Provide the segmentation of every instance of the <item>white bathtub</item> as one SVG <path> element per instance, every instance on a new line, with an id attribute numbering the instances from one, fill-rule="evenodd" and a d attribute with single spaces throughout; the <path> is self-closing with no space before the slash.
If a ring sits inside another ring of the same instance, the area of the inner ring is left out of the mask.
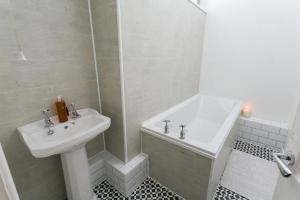
<path id="1" fill-rule="evenodd" d="M 241 102 L 224 98 L 202 95 L 199 94 L 189 99 L 150 119 L 142 123 L 142 131 L 170 142 L 197 153 L 213 159 L 217 157 L 229 133 L 239 116 L 241 108 Z M 186 125 L 186 134 L 185 139 L 179 139 L 180 129 L 179 125 L 184 124 Z M 171 120 L 170 125 L 170 130 L 168 134 L 163 133 L 165 124 L 162 120 Z"/>

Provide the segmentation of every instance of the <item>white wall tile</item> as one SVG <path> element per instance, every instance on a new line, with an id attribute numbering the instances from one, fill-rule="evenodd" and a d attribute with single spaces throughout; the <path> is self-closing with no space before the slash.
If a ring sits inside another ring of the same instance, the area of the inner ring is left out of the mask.
<path id="1" fill-rule="evenodd" d="M 250 133 L 243 133 L 243 137 L 252 141 L 258 141 L 258 138 L 260 138 L 256 135 L 254 135 Z"/>
<path id="2" fill-rule="evenodd" d="M 269 136 L 269 138 L 277 141 L 284 142 L 285 142 L 287 138 L 286 137 L 281 135 L 275 134 L 270 133 Z"/>
<path id="3" fill-rule="evenodd" d="M 272 125 L 265 125 L 265 123 L 262 127 L 263 130 L 274 133 L 279 133 L 280 129 L 280 127 L 270 126 Z"/>
<path id="4" fill-rule="evenodd" d="M 284 149 L 285 147 L 285 143 L 281 142 L 276 141 L 278 142 L 276 142 L 276 147 L 278 147 L 280 149 Z"/>
<path id="5" fill-rule="evenodd" d="M 247 126 L 253 128 L 257 128 L 257 129 L 261 128 L 262 125 L 260 123 L 248 120 L 245 121 L 245 126 Z"/>
<path id="6" fill-rule="evenodd" d="M 101 182 L 97 182 L 105 179 L 112 185 L 122 194 L 125 196 L 129 196 L 136 188 L 138 186 L 147 178 L 149 172 L 148 168 L 148 157 L 146 154 L 142 153 L 133 158 L 130 162 L 126 164 L 108 152 L 104 151 L 99 153 L 94 157 L 90 159 L 90 173 L 92 181 L 92 186 Z M 104 167 L 98 164 L 103 162 L 105 163 Z"/>
<path id="7" fill-rule="evenodd" d="M 279 150 L 281 146 L 285 146 L 287 138 L 287 135 L 288 131 L 285 125 L 281 126 L 280 128 L 279 123 L 271 122 L 266 120 L 256 119 L 258 118 L 252 119 L 243 118 L 239 120 L 243 122 L 239 123 L 239 128 L 237 136 L 237 139 L 250 143 L 252 143 L 258 145 L 263 146 L 277 150 Z"/>
<path id="8" fill-rule="evenodd" d="M 245 125 L 245 120 L 244 119 L 240 119 L 239 122 L 240 125 Z"/>
<path id="9" fill-rule="evenodd" d="M 280 132 L 280 136 L 281 135 L 287 136 L 288 134 L 288 129 L 285 129 L 281 128 L 279 134 Z"/>
<path id="10" fill-rule="evenodd" d="M 240 126 L 239 130 L 245 132 L 251 133 L 252 132 L 252 128 L 247 126 Z"/>
<path id="11" fill-rule="evenodd" d="M 257 129 L 254 128 L 252 132 L 254 134 L 260 137 L 268 137 L 268 132 L 263 130 Z"/>
<path id="12" fill-rule="evenodd" d="M 261 138 L 263 137 L 259 138 L 259 140 L 258 140 L 260 143 L 272 146 L 276 146 L 276 141 L 265 138 Z"/>

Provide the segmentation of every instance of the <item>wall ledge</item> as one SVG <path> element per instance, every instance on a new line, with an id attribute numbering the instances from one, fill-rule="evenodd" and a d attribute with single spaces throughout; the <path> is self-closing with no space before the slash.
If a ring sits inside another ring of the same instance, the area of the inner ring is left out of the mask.
<path id="1" fill-rule="evenodd" d="M 241 117 L 239 120 L 239 127 L 238 132 L 237 139 L 254 144 L 265 147 L 270 148 L 276 151 L 281 151 L 282 148 L 285 148 L 287 140 L 288 133 L 288 129 L 286 124 L 280 123 L 275 122 L 256 118 L 245 118 Z"/>

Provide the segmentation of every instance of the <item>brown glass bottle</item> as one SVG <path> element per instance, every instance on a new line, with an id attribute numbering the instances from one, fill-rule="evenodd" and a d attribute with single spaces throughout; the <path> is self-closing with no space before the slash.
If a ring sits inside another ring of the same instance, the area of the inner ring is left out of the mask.
<path id="1" fill-rule="evenodd" d="M 58 116 L 59 122 L 62 122 L 60 123 L 68 121 L 68 115 L 65 101 L 60 98 L 62 97 L 58 97 L 58 99 L 56 103 L 56 107 Z"/>

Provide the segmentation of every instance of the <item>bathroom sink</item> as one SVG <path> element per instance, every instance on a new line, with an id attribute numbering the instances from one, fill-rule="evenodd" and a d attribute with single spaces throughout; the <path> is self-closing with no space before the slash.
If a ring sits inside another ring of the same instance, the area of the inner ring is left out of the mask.
<path id="1" fill-rule="evenodd" d="M 47 157 L 55 154 L 59 154 L 70 151 L 73 149 L 79 148 L 84 145 L 89 141 L 110 127 L 110 118 L 104 116 L 100 114 L 95 110 L 87 108 L 89 109 L 83 109 L 78 111 L 81 117 L 74 119 L 69 119 L 69 121 L 64 123 L 58 123 L 57 117 L 53 117 L 52 120 L 54 122 L 54 126 L 51 129 L 55 131 L 52 135 L 48 135 L 48 128 L 44 128 L 44 120 L 37 121 L 21 127 L 17 129 L 21 133 L 21 137 L 31 152 L 33 156 L 38 158 L 43 157 Z"/>
<path id="2" fill-rule="evenodd" d="M 96 200 L 97 198 L 93 192 L 91 186 L 88 163 L 85 145 L 86 143 L 109 128 L 111 122 L 110 118 L 103 116 L 93 109 L 89 108 L 78 110 L 80 117 L 73 119 L 70 118 L 67 122 L 61 123 L 58 122 L 57 116 L 51 118 L 51 120 L 54 124 L 51 128 L 54 132 L 49 133 L 49 128 L 46 128 L 44 120 L 37 121 L 18 128 L 18 130 L 21 134 L 22 139 L 32 153 L 32 155 L 38 158 L 46 157 L 57 154 L 61 155 L 62 164 L 64 175 L 68 199 L 73 200 Z"/>

